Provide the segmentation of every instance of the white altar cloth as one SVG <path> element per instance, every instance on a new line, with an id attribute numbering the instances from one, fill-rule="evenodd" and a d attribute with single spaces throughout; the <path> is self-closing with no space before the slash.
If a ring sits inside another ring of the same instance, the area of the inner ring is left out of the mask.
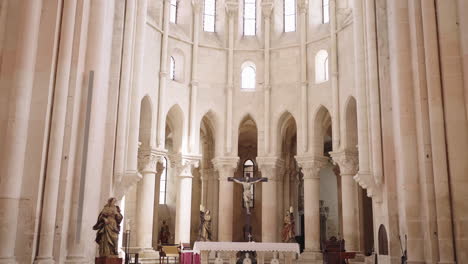
<path id="1" fill-rule="evenodd" d="M 244 242 L 201 242 L 197 241 L 194 245 L 193 252 L 199 253 L 202 251 L 236 251 L 234 252 L 243 251 L 248 251 L 271 252 L 291 252 L 300 254 L 299 244 L 295 243 L 278 243 Z"/>

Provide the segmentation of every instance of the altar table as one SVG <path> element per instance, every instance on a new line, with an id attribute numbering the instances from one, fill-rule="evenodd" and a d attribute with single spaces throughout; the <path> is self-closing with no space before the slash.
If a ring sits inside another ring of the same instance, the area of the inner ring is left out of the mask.
<path id="1" fill-rule="evenodd" d="M 264 264 L 265 262 L 264 257 L 266 252 L 275 252 L 282 253 L 285 257 L 285 264 L 291 264 L 294 254 L 300 254 L 299 244 L 295 243 L 277 243 L 243 242 L 195 242 L 193 249 L 194 253 L 199 253 L 201 257 L 201 264 L 208 264 L 208 255 L 210 251 L 219 252 L 229 252 L 229 263 L 235 263 L 236 257 L 236 253 L 239 252 L 255 251 L 257 254 L 257 264 Z"/>

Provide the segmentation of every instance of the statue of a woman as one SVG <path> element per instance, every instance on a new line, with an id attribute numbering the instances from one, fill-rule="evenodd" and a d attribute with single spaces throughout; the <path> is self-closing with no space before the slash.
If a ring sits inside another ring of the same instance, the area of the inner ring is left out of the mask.
<path id="1" fill-rule="evenodd" d="M 206 209 L 202 206 L 200 209 L 200 221 L 199 236 L 198 240 L 201 241 L 211 241 L 211 214 L 210 210 Z"/>
<path id="2" fill-rule="evenodd" d="M 98 217 L 97 223 L 93 226 L 93 230 L 97 230 L 96 238 L 95 240 L 99 247 L 99 257 L 114 257 L 118 255 L 118 238 L 120 230 L 120 224 L 123 218 L 119 207 L 115 204 L 117 200 L 114 198 L 110 198 L 107 203 L 102 210 Z"/>
<path id="3" fill-rule="evenodd" d="M 283 242 L 289 243 L 290 242 L 295 242 L 295 225 L 293 213 L 287 210 L 284 219 L 284 221 L 282 233 L 282 238 Z"/>

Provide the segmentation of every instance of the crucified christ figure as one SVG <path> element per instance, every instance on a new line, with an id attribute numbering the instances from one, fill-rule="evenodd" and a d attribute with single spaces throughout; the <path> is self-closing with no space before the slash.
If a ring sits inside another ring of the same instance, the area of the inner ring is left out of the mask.
<path id="1" fill-rule="evenodd" d="M 259 182 L 266 182 L 268 178 L 253 178 L 247 177 L 244 179 L 237 179 L 233 177 L 229 177 L 228 180 L 242 185 L 243 187 L 243 199 L 244 205 L 246 209 L 247 214 L 250 215 L 250 204 L 252 203 L 253 199 L 251 189 L 252 185 Z"/>

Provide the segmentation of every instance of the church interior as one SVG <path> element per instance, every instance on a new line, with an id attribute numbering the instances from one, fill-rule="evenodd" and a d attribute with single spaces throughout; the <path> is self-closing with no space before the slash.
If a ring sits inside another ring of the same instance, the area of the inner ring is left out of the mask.
<path id="1" fill-rule="evenodd" d="M 189 248 L 248 245 L 266 250 L 240 258 L 222 249 L 201 250 L 201 264 L 334 263 L 327 254 L 329 243 L 343 243 L 342 253 L 352 253 L 351 263 L 360 264 L 440 264 L 468 263 L 468 0 L 33 0 L 0 0 L 0 264 L 107 263 L 97 259 L 111 254 L 116 259 L 139 255 L 139 263 L 161 263 L 162 244 Z M 267 248 L 297 246 L 295 254 Z M 193 264 L 179 258 L 168 263 Z"/>

